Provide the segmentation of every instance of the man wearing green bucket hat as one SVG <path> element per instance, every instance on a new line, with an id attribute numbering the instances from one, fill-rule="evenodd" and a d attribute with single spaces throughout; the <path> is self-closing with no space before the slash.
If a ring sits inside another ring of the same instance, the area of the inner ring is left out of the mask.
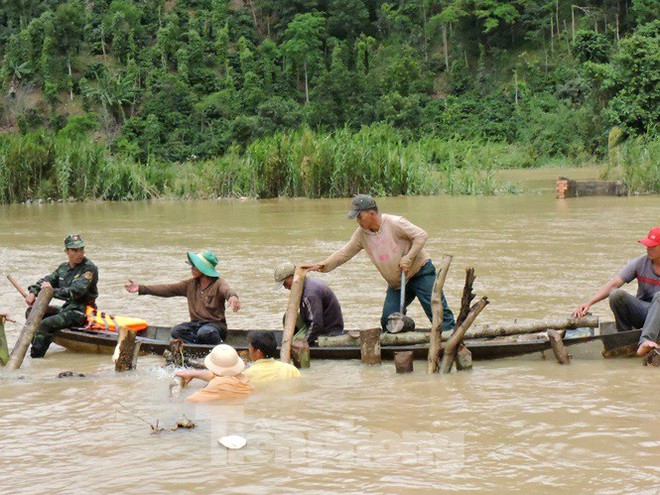
<path id="1" fill-rule="evenodd" d="M 131 279 L 125 284 L 125 288 L 128 292 L 163 297 L 183 296 L 187 297 L 191 321 L 182 323 L 173 327 L 171 334 L 173 338 L 182 340 L 187 343 L 215 345 L 222 343 L 226 337 L 227 331 L 227 325 L 225 317 L 225 302 L 236 312 L 241 308 L 238 296 L 220 276 L 216 269 L 219 260 L 210 250 L 201 253 L 188 252 L 186 263 L 191 266 L 192 278 L 174 284 L 140 285 Z"/>

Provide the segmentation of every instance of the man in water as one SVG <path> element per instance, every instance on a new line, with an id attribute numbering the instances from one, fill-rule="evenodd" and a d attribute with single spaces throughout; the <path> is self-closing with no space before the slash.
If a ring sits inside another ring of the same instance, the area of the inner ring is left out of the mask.
<path id="1" fill-rule="evenodd" d="M 330 272 L 356 255 L 360 250 L 364 249 L 374 265 L 387 282 L 388 286 L 381 318 L 381 328 L 385 330 L 389 315 L 400 310 L 401 271 L 406 274 L 405 308 L 417 297 L 430 321 L 432 320 L 431 297 L 436 274 L 430 255 L 423 249 L 428 236 L 426 232 L 400 216 L 379 213 L 375 199 L 368 195 L 358 195 L 353 198 L 348 218 L 356 218 L 358 226 L 347 244 L 322 262 L 308 267 L 312 271 Z M 444 294 L 442 294 L 443 316 L 442 330 L 451 330 L 455 325 L 454 315 L 447 304 Z"/>
<path id="2" fill-rule="evenodd" d="M 286 380 L 294 378 L 299 378 L 301 375 L 298 369 L 291 364 L 274 359 L 277 349 L 277 341 L 274 332 L 270 331 L 253 331 L 248 334 L 248 349 L 249 357 L 253 364 L 245 370 L 244 374 L 249 378 L 251 383 L 256 386 L 269 382 L 279 380 Z"/>
<path id="3" fill-rule="evenodd" d="M 625 331 L 640 327 L 642 331 L 637 354 L 642 356 L 648 353 L 651 349 L 660 347 L 657 342 L 660 338 L 660 226 L 656 226 L 650 230 L 646 237 L 637 241 L 646 247 L 647 253 L 632 260 L 614 277 L 601 287 L 588 303 L 581 304 L 572 316 L 581 317 L 587 313 L 592 305 L 609 297 L 609 304 L 614 315 L 618 331 Z M 638 287 L 636 297 L 619 288 L 637 278 Z"/>
<path id="4" fill-rule="evenodd" d="M 305 330 L 308 344 L 314 345 L 319 335 L 338 335 L 343 332 L 344 326 L 342 311 L 336 295 L 325 282 L 316 278 L 305 278 L 299 312 L 299 320 L 296 326 L 297 331 Z M 277 267 L 274 273 L 275 290 L 283 286 L 290 291 L 296 266 L 290 262 L 284 262 Z"/>
<path id="5" fill-rule="evenodd" d="M 86 321 L 85 311 L 87 306 L 95 306 L 95 301 L 98 296 L 98 269 L 92 262 L 85 257 L 85 244 L 80 234 L 71 234 L 64 239 L 64 246 L 68 261 L 63 263 L 52 273 L 44 277 L 28 288 L 28 294 L 25 299 L 27 304 L 32 307 L 41 289 L 48 287 L 52 287 L 54 291 L 54 298 L 65 302 L 60 308 L 49 306 L 45 316 L 41 322 L 32 341 L 31 358 L 43 358 L 47 351 L 57 330 L 74 327 L 81 327 L 85 325 Z"/>
<path id="6" fill-rule="evenodd" d="M 235 313 L 241 308 L 238 296 L 224 280 L 220 278 L 219 273 L 215 270 L 219 260 L 211 251 L 196 253 L 187 252 L 187 263 L 191 266 L 192 278 L 173 284 L 147 285 L 140 285 L 131 279 L 125 284 L 125 288 L 128 292 L 163 297 L 186 296 L 187 300 L 191 321 L 182 323 L 173 327 L 171 334 L 173 339 L 180 339 L 187 343 L 217 345 L 225 340 L 227 332 L 227 325 L 225 315 L 225 301 Z"/>

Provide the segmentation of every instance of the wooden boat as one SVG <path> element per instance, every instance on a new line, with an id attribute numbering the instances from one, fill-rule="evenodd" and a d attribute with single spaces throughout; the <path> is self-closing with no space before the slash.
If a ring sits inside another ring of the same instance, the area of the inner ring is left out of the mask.
<path id="1" fill-rule="evenodd" d="M 465 340 L 474 360 L 484 360 L 518 356 L 551 350 L 550 343 L 544 333 L 530 335 L 485 339 Z M 591 342 L 602 343 L 604 357 L 634 356 L 641 331 L 617 332 L 613 331 L 612 325 L 604 324 L 598 329 L 581 329 L 567 332 L 562 340 L 567 347 Z M 54 342 L 72 351 L 89 353 L 112 354 L 117 342 L 117 334 L 113 332 L 76 329 L 66 329 L 58 332 L 54 338 Z M 164 351 L 169 349 L 171 327 L 150 326 L 138 334 L 142 353 L 162 355 Z M 360 347 L 311 347 L 311 358 L 337 360 L 360 359 Z M 383 359 L 393 359 L 394 352 L 405 351 L 413 351 L 416 359 L 426 359 L 428 352 L 428 343 L 400 346 L 382 346 L 381 351 Z M 229 330 L 226 341 L 239 351 L 247 350 L 247 330 Z M 184 353 L 187 357 L 202 358 L 212 349 L 212 345 L 185 344 Z M 278 341 L 281 342 L 282 331 L 275 331 Z"/>

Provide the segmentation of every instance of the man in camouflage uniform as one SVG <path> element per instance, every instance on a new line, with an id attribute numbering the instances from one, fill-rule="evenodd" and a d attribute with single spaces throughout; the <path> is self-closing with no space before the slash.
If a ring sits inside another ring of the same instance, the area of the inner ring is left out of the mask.
<path id="1" fill-rule="evenodd" d="M 65 304 L 60 308 L 50 306 L 38 329 L 32 342 L 31 353 L 32 358 L 43 358 L 56 331 L 65 328 L 85 326 L 86 321 L 85 310 L 88 305 L 95 306 L 95 301 L 98 295 L 98 268 L 85 257 L 84 242 L 79 234 L 72 234 L 65 238 L 65 253 L 69 260 L 63 263 L 52 273 L 42 278 L 35 284 L 29 287 L 26 302 L 29 306 L 33 305 L 40 290 L 46 287 L 52 287 L 54 291 L 54 298 L 63 300 Z"/>

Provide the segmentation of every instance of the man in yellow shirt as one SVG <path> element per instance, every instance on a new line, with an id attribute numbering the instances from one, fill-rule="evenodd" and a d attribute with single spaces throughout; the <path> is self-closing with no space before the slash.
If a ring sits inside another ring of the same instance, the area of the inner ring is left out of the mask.
<path id="1" fill-rule="evenodd" d="M 251 383 L 256 386 L 276 380 L 283 380 L 300 377 L 301 375 L 297 368 L 290 364 L 274 359 L 274 356 L 277 350 L 277 343 L 274 332 L 268 331 L 253 331 L 248 334 L 248 341 L 249 345 L 248 350 L 250 359 L 254 364 L 243 372 L 249 378 Z"/>

